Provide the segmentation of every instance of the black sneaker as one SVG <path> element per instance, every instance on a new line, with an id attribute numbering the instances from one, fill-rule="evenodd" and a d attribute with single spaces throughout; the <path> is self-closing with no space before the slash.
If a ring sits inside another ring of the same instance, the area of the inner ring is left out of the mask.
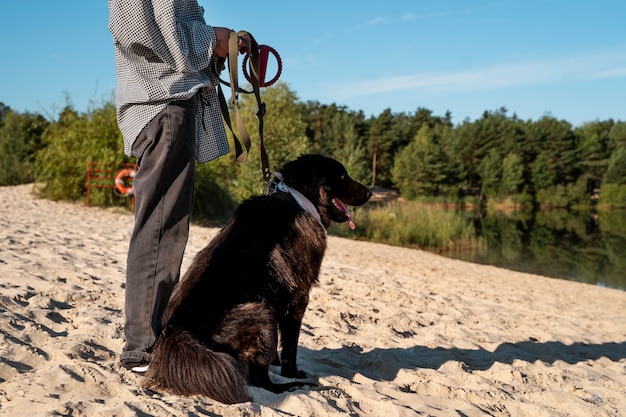
<path id="1" fill-rule="evenodd" d="M 143 375 L 148 370 L 149 364 L 147 361 L 139 359 L 130 358 L 121 360 L 121 365 L 126 369 L 138 374 Z"/>

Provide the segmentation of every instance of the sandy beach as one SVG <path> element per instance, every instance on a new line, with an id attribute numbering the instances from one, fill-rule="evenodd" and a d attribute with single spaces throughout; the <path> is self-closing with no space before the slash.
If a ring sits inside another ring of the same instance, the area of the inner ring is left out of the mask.
<path id="1" fill-rule="evenodd" d="M 141 377 L 121 369 L 117 361 L 123 345 L 123 306 L 126 251 L 133 221 L 132 214 L 121 209 L 90 208 L 81 203 L 53 202 L 32 196 L 32 185 L 0 187 L 0 395 L 0 416 L 363 416 L 626 416 L 626 292 L 456 261 L 422 251 L 331 237 L 318 286 L 313 289 L 300 340 L 299 366 L 316 380 L 319 386 L 278 395 L 250 387 L 253 402 L 227 406 L 203 397 L 181 397 L 147 391 L 140 386 Z M 187 268 L 191 259 L 218 231 L 193 225 L 183 267 Z M 272 368 L 272 377 L 279 381 L 278 368 Z"/>

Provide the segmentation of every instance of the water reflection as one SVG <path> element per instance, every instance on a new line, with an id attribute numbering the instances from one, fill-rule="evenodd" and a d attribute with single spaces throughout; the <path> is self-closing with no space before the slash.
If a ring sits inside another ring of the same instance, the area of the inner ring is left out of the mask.
<path id="1" fill-rule="evenodd" d="M 474 223 L 477 235 L 483 238 L 484 246 L 481 250 L 468 252 L 443 253 L 447 256 L 476 263 L 495 265 L 509 269 L 588 283 L 626 290 L 626 210 L 608 210 L 582 214 L 573 214 L 565 210 L 545 210 L 534 212 L 506 214 L 496 212 L 487 214 L 468 213 L 469 217 Z"/>

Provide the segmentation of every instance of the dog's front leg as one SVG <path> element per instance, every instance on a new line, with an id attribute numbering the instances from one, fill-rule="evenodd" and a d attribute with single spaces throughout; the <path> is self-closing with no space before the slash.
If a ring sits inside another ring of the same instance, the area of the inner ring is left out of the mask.
<path id="1" fill-rule="evenodd" d="M 281 375 L 286 377 L 295 378 L 307 378 L 307 373 L 298 370 L 296 362 L 298 343 L 303 313 L 299 312 L 287 317 L 283 317 L 280 323 L 281 341 L 282 348 L 281 357 Z"/>

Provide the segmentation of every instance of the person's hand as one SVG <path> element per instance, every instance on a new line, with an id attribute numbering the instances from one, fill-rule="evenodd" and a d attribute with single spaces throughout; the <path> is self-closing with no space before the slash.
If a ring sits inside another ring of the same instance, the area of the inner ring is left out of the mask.
<path id="1" fill-rule="evenodd" d="M 227 28 L 221 27 L 213 27 L 216 37 L 217 42 L 213 53 L 219 57 L 224 58 L 228 56 L 229 48 L 229 37 L 232 30 Z"/>
<path id="2" fill-rule="evenodd" d="M 217 41 L 216 46 L 214 50 L 215 55 L 219 57 L 224 58 L 228 56 L 229 52 L 229 40 L 230 34 L 234 32 L 233 30 L 227 28 L 221 27 L 213 27 L 216 37 Z M 242 54 L 249 52 L 247 46 L 250 42 L 250 38 L 248 34 L 246 34 L 242 37 L 240 37 L 238 44 L 238 52 Z"/>
<path id="3" fill-rule="evenodd" d="M 247 32 L 244 35 L 239 37 L 238 42 L 238 50 L 240 54 L 244 54 L 249 53 L 248 46 L 249 46 L 251 41 L 250 36 Z"/>

